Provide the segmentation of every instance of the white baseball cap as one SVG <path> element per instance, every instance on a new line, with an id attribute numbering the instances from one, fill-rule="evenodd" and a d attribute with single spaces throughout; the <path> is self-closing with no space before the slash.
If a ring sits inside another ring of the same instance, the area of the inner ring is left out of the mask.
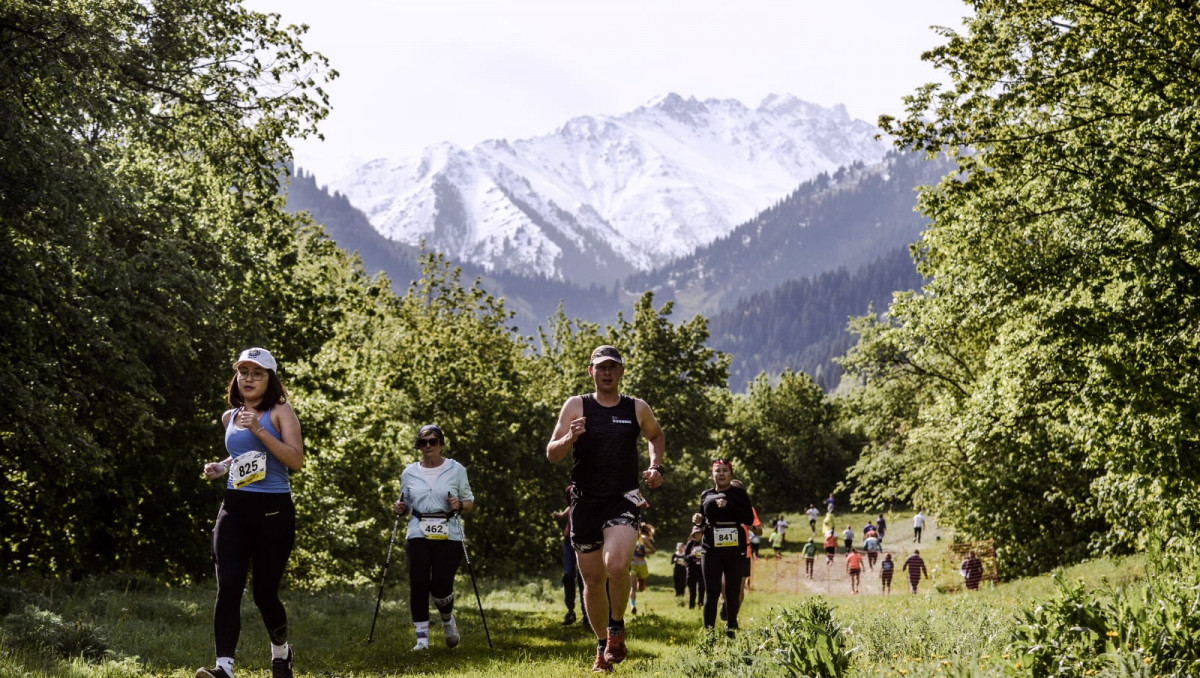
<path id="1" fill-rule="evenodd" d="M 277 368 L 277 363 L 273 356 L 265 349 L 256 347 L 247 349 L 241 352 L 234 363 L 234 367 L 243 362 L 250 362 L 269 370 L 275 371 Z"/>

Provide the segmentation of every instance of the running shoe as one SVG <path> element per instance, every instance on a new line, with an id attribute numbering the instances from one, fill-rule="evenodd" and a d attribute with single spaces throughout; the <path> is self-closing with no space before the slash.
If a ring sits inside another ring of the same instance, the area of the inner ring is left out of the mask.
<path id="1" fill-rule="evenodd" d="M 460 641 L 460 636 L 455 619 L 452 614 L 448 621 L 442 621 L 446 645 L 450 648 L 456 647 Z"/>
<path id="2" fill-rule="evenodd" d="M 600 673 L 601 672 L 611 672 L 613 669 L 613 664 L 606 659 L 606 653 L 605 649 L 597 648 L 596 657 L 592 668 L 592 672 Z"/>
<path id="3" fill-rule="evenodd" d="M 576 615 L 573 611 L 569 611 L 564 617 L 562 624 L 564 626 L 568 626 L 574 623 L 577 619 Z"/>
<path id="4" fill-rule="evenodd" d="M 604 653 L 604 659 L 611 664 L 616 664 L 621 662 L 626 658 L 627 652 L 625 641 L 625 628 L 616 629 L 609 627 L 607 631 L 607 644 Z"/>
<path id="5" fill-rule="evenodd" d="M 287 657 L 282 659 L 276 658 L 272 660 L 272 678 L 293 678 L 293 662 L 294 656 L 291 648 L 289 645 Z"/>
<path id="6" fill-rule="evenodd" d="M 429 649 L 428 640 L 426 639 L 419 639 L 412 649 L 412 651 L 423 651 Z"/>
<path id="7" fill-rule="evenodd" d="M 214 668 L 204 668 L 202 667 L 196 671 L 195 678 L 231 678 L 227 672 L 222 668 L 218 667 Z"/>

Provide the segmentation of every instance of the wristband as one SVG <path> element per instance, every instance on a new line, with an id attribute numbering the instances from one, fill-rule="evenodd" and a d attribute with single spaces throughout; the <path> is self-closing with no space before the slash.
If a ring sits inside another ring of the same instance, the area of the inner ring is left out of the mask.
<path id="1" fill-rule="evenodd" d="M 665 471 L 661 465 L 652 465 L 648 467 L 648 470 L 652 470 L 660 473 L 660 475 L 665 475 Z"/>

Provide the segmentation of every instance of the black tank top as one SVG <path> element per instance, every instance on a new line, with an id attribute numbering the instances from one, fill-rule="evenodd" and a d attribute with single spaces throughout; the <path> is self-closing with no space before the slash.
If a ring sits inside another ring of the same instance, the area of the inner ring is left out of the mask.
<path id="1" fill-rule="evenodd" d="M 634 398 L 621 394 L 619 403 L 611 408 L 597 403 L 593 394 L 582 395 L 583 414 L 586 419 L 586 431 L 574 442 L 571 479 L 583 496 L 611 497 L 621 495 L 638 487 L 638 440 L 642 432 L 637 421 Z"/>

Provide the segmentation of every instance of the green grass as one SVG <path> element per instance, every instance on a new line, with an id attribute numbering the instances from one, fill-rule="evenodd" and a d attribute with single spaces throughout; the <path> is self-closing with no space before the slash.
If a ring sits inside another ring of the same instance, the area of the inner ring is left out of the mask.
<path id="1" fill-rule="evenodd" d="M 525 677 L 589 675 L 595 640 L 582 625 L 560 626 L 564 610 L 557 572 L 517 581 L 478 581 L 494 649 L 488 647 L 469 577 L 462 575 L 456 583 L 456 612 L 464 642 L 454 650 L 445 649 L 437 622 L 431 631 L 431 651 L 411 653 L 414 638 L 407 607 L 407 587 L 399 581 L 387 588 L 372 644 L 367 645 L 377 590 L 373 586 L 351 591 L 285 591 L 298 676 L 388 676 Z M 0 676 L 96 678 L 103 677 L 192 676 L 197 666 L 213 664 L 211 618 L 215 590 L 211 585 L 171 588 L 136 579 L 112 578 L 75 584 L 38 580 L 0 581 Z M 1020 610 L 1055 593 L 1049 577 L 1023 579 L 972 593 L 939 593 L 932 585 L 913 597 L 898 575 L 893 596 L 877 595 L 866 577 L 862 596 L 833 593 L 844 564 L 840 555 L 832 569 L 827 599 L 852 651 L 852 675 L 879 676 L 968 675 L 1001 659 Z M 669 557 L 675 542 L 660 529 L 659 552 L 651 557 L 650 589 L 638 595 L 638 615 L 626 615 L 630 655 L 615 674 L 633 676 L 786 675 L 773 656 L 778 613 L 812 595 L 799 576 L 798 548 L 809 533 L 807 520 L 792 515 L 784 561 L 756 560 L 756 580 L 740 616 L 742 631 L 737 641 L 707 638 L 701 631 L 700 609 L 688 610 L 672 592 Z M 242 631 L 236 667 L 238 677 L 269 676 L 269 653 L 265 632 L 248 592 L 243 602 Z M 1098 586 L 1102 579 L 1118 585 L 1140 580 L 1142 558 L 1090 562 L 1067 570 L 1066 576 Z M 884 545 L 900 552 L 911 548 L 911 521 L 896 515 Z M 947 541 L 934 538 L 920 549 L 932 566 L 942 557 Z M 839 529 L 848 523 L 860 529 L 867 516 L 839 517 Z M 57 621 L 34 615 L 35 610 L 57 615 Z M 61 640 L 57 651 L 48 639 Z M 100 659 L 84 660 L 83 652 Z"/>

